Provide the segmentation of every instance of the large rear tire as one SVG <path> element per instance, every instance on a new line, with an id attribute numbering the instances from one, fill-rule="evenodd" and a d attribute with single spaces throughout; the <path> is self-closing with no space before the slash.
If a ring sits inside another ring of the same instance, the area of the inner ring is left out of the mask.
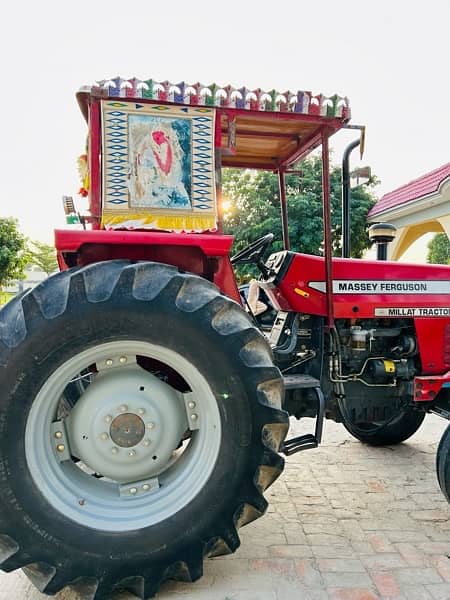
<path id="1" fill-rule="evenodd" d="M 54 594 L 69 584 L 87 599 L 108 599 L 116 589 L 127 589 L 142 599 L 152 597 L 164 579 L 196 580 L 202 575 L 202 557 L 234 552 L 239 545 L 238 528 L 264 514 L 267 504 L 261 493 L 280 475 L 284 461 L 277 453 L 288 429 L 287 415 L 281 408 L 283 385 L 279 370 L 273 366 L 270 348 L 242 309 L 209 282 L 166 265 L 112 260 L 57 274 L 9 304 L 0 313 L 0 565 L 7 572 L 21 567 L 43 593 Z"/>

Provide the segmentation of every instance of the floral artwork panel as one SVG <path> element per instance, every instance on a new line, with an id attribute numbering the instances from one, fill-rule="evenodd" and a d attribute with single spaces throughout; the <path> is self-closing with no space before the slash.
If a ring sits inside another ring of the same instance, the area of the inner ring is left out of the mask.
<path id="1" fill-rule="evenodd" d="M 192 208 L 191 195 L 191 143 L 192 137 L 191 122 L 187 119 L 138 114 L 128 116 L 129 148 L 129 166 L 130 170 L 129 187 L 130 198 L 129 203 L 131 208 L 153 207 L 157 208 L 188 209 Z"/>
<path id="2" fill-rule="evenodd" d="M 191 232 L 217 231 L 217 214 L 215 168 L 215 109 L 206 107 L 169 106 L 151 103 L 140 103 L 118 99 L 102 101 L 102 226 L 108 229 L 149 229 L 166 231 Z"/>

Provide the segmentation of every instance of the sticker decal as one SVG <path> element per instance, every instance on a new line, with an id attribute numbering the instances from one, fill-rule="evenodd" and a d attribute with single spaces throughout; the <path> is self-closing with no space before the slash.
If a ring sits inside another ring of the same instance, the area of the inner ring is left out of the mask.
<path id="1" fill-rule="evenodd" d="M 441 317 L 450 316 L 450 307 L 391 307 L 387 308 L 377 308 L 373 311 L 375 316 L 388 317 Z"/>
<path id="2" fill-rule="evenodd" d="M 415 280 L 333 280 L 333 294 L 403 294 L 450 294 L 450 281 L 446 280 L 435 280 L 431 281 Z M 325 281 L 310 281 L 307 285 L 311 288 L 324 293 L 326 288 Z"/>

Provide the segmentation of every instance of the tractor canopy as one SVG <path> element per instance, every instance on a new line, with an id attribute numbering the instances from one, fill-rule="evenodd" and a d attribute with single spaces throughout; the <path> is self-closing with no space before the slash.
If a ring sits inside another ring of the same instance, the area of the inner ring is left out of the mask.
<path id="1" fill-rule="evenodd" d="M 86 163 L 90 212 L 89 220 L 93 229 L 148 229 L 177 232 L 198 233 L 221 231 L 220 196 L 220 167 L 233 167 L 270 170 L 284 174 L 291 166 L 317 147 L 348 122 L 351 116 L 348 99 L 335 95 L 330 97 L 305 91 L 252 90 L 242 87 L 162 82 L 117 78 L 101 81 L 79 90 L 77 100 L 89 127 Z"/>

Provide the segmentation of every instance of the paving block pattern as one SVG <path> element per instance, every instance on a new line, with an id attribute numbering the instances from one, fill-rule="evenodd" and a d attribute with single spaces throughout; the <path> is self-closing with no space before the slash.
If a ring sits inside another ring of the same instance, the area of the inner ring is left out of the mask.
<path id="1" fill-rule="evenodd" d="M 242 546 L 234 555 L 205 561 L 204 578 L 193 584 L 169 582 L 163 585 L 156 600 L 450 600 L 450 507 L 440 493 L 435 474 L 435 454 L 438 442 L 448 423 L 429 414 L 420 430 L 405 443 L 395 447 L 375 448 L 363 445 L 349 435 L 341 425 L 326 422 L 323 445 L 318 449 L 302 452 L 287 459 L 284 474 L 268 491 L 269 511 L 264 517 L 241 530 Z M 25 576 L 20 573 L 0 574 L 0 600 L 43 600 L 47 598 L 32 588 Z M 311 428 L 311 419 L 292 425 L 295 436 Z M 78 600 L 75 594 L 65 591 L 56 596 L 57 600 Z M 113 600 L 135 600 L 134 596 L 119 593 Z"/>

